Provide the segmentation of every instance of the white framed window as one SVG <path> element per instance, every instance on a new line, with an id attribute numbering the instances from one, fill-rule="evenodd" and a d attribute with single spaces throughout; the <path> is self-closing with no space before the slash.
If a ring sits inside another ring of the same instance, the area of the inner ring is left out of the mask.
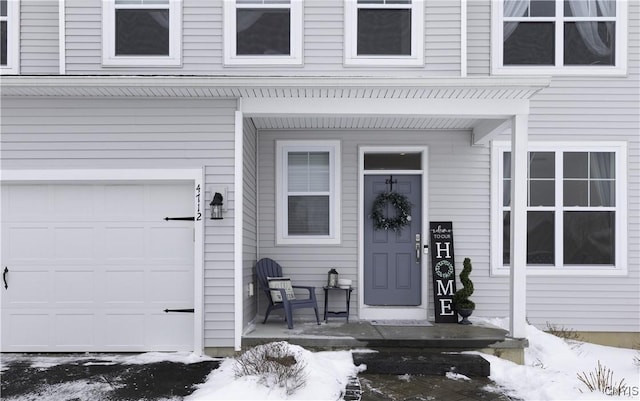
<path id="1" fill-rule="evenodd" d="M 182 0 L 103 0 L 103 24 L 102 28 L 103 48 L 103 66 L 141 66 L 148 67 L 181 66 L 182 30 Z"/>
<path id="2" fill-rule="evenodd" d="M 567 143 L 530 143 L 528 155 L 527 198 L 527 274 L 532 275 L 622 275 L 627 273 L 626 179 L 627 163 L 626 143 L 619 142 Z M 510 215 L 511 205 L 510 193 L 511 183 L 510 168 L 511 160 L 509 142 L 496 142 L 492 147 L 492 274 L 508 274 L 510 259 Z"/>
<path id="3" fill-rule="evenodd" d="M 497 74 L 596 75 L 625 75 L 627 67 L 627 1 L 615 0 L 492 0 L 492 73 Z"/>
<path id="4" fill-rule="evenodd" d="M 277 244 L 339 244 L 341 240 L 341 208 L 340 195 L 341 153 L 339 141 L 276 141 L 276 218 Z"/>
<path id="5" fill-rule="evenodd" d="M 19 74 L 19 26 L 20 8 L 19 0 L 0 0 L 0 73 L 5 74 Z"/>
<path id="6" fill-rule="evenodd" d="M 225 45 L 224 52 L 226 65 L 302 65 L 303 19 L 303 0 L 224 0 L 224 25 Z"/>
<path id="7" fill-rule="evenodd" d="M 419 66 L 424 64 L 423 56 L 424 52 L 424 4 L 422 0 L 345 0 L 345 65 L 398 66 Z"/>

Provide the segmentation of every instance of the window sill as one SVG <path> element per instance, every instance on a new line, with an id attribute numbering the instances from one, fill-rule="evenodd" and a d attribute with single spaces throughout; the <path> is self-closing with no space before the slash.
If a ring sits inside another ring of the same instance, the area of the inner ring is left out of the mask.
<path id="1" fill-rule="evenodd" d="M 527 276 L 542 276 L 573 277 L 577 276 L 582 277 L 625 276 L 629 273 L 626 268 L 613 266 L 608 268 L 600 266 L 561 267 L 557 268 L 551 267 L 538 267 L 529 265 L 527 268 Z M 510 271 L 508 267 L 501 267 L 499 268 L 492 268 L 491 273 L 492 276 L 501 277 L 510 276 Z"/>
<path id="2" fill-rule="evenodd" d="M 273 66 L 284 65 L 301 66 L 303 65 L 301 57 L 284 56 L 280 57 L 266 56 L 233 56 L 229 57 L 226 57 L 224 62 L 225 66 L 266 66 L 275 65 Z"/>
<path id="3" fill-rule="evenodd" d="M 310 238 L 306 237 L 299 237 L 297 238 L 277 238 L 276 245 L 339 245 L 341 242 L 340 238 L 314 237 Z"/>
<path id="4" fill-rule="evenodd" d="M 122 56 L 118 57 L 113 57 L 103 58 L 102 65 L 104 67 L 147 67 L 151 68 L 158 67 L 181 67 L 182 63 L 180 57 L 154 56 L 145 57 L 133 56 Z"/>
<path id="5" fill-rule="evenodd" d="M 384 56 L 374 57 L 353 57 L 347 56 L 344 61 L 344 65 L 348 67 L 353 66 L 388 67 L 386 66 L 401 67 L 421 67 L 425 65 L 421 57 L 414 57 L 408 56 L 404 58 Z"/>
<path id="6" fill-rule="evenodd" d="M 19 68 L 11 66 L 2 66 L 4 67 L 0 67 L 0 75 L 18 75 L 19 73 Z"/>
<path id="7" fill-rule="evenodd" d="M 533 75 L 556 76 L 596 76 L 619 77 L 623 77 L 627 75 L 627 70 L 623 67 L 604 66 L 602 67 L 591 67 L 587 66 L 581 67 L 577 66 L 573 67 L 540 66 L 492 66 L 492 75 L 504 75 L 515 76 L 524 75 L 529 76 Z"/>

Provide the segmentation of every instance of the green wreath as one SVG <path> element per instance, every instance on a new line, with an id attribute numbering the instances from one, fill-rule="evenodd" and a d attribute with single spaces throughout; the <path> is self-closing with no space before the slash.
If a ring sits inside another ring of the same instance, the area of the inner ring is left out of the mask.
<path id="1" fill-rule="evenodd" d="M 411 204 L 406 196 L 393 192 L 384 192 L 377 196 L 373 204 L 371 215 L 375 230 L 386 230 L 390 229 L 394 231 L 398 231 L 407 225 L 411 220 Z M 396 209 L 396 217 L 392 218 L 388 218 L 383 214 L 383 210 L 388 203 L 392 204 Z"/>

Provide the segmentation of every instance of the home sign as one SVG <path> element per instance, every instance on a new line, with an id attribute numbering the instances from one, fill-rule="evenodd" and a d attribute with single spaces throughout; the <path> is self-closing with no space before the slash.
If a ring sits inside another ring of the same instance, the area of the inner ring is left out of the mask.
<path id="1" fill-rule="evenodd" d="M 458 319 L 453 306 L 453 296 L 456 290 L 453 235 L 452 222 L 430 222 L 430 235 L 431 257 L 433 283 L 435 323 L 457 323 Z"/>

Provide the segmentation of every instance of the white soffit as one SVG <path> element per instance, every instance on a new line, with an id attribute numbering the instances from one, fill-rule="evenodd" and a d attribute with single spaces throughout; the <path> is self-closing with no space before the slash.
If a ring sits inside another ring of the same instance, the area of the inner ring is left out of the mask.
<path id="1" fill-rule="evenodd" d="M 251 119 L 258 130 L 306 129 L 396 129 L 419 130 L 469 130 L 474 128 L 478 123 L 478 119 L 448 118 L 413 117 L 295 117 L 278 116 L 274 117 L 255 117 Z"/>

